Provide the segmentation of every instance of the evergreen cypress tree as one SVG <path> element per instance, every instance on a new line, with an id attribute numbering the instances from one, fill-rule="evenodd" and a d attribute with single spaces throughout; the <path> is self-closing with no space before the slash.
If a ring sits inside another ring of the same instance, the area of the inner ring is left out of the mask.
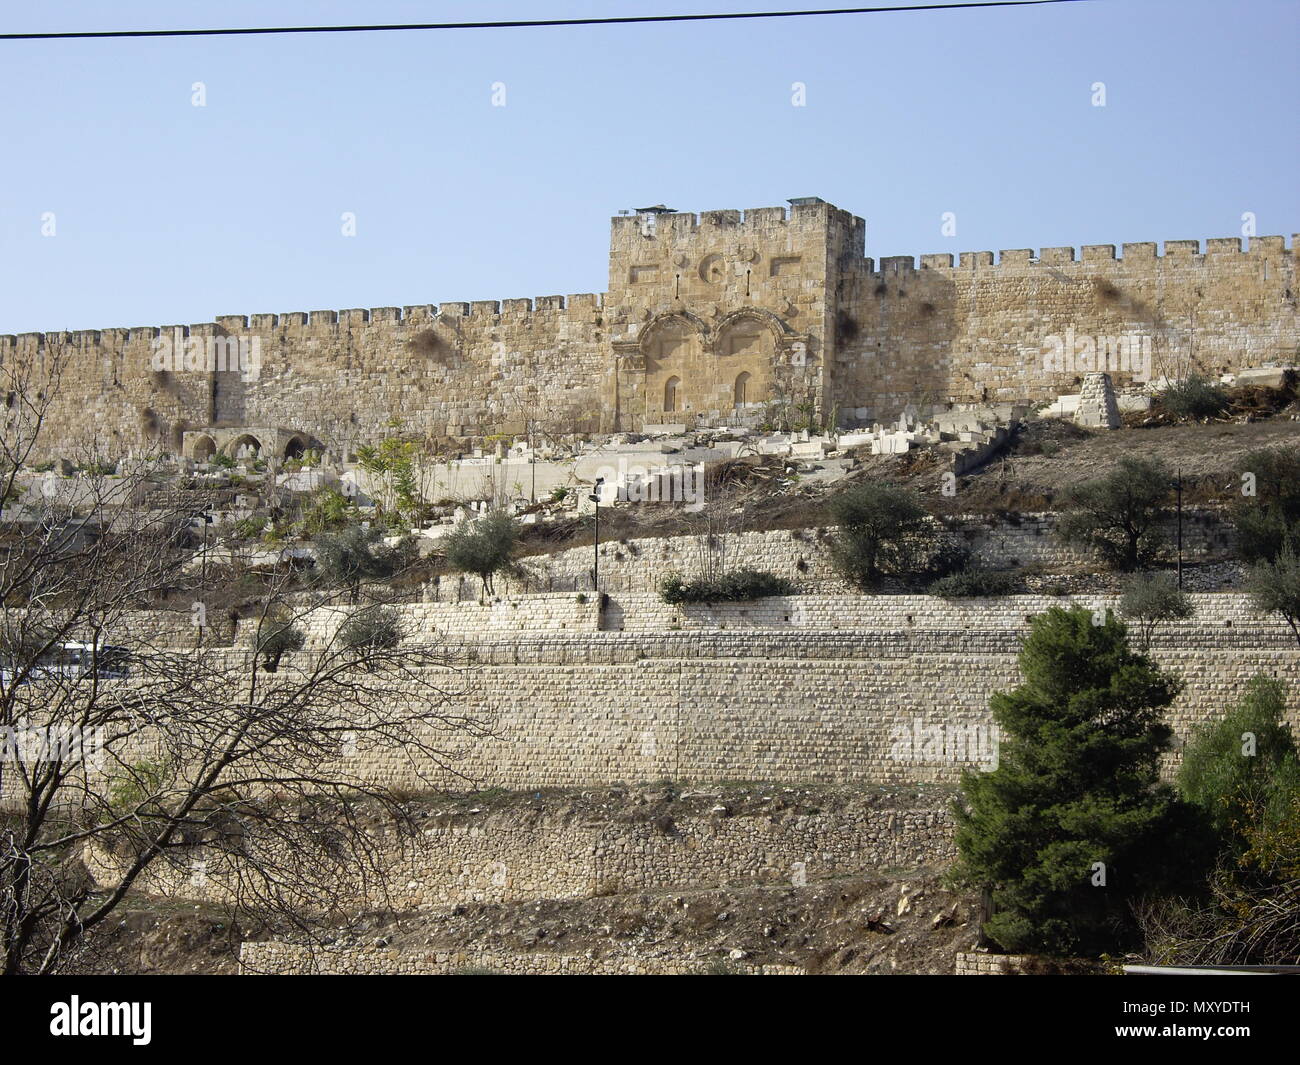
<path id="1" fill-rule="evenodd" d="M 1198 839 L 1199 814 L 1158 781 L 1158 760 L 1172 736 L 1161 715 L 1179 691 L 1179 682 L 1129 647 L 1125 626 L 1108 613 L 1102 625 L 1087 610 L 1054 608 L 1035 618 L 1018 659 L 1024 682 L 1013 691 L 994 694 L 990 707 L 1001 732 L 998 769 L 987 773 L 966 772 L 962 784 L 966 804 L 957 808 L 959 859 L 952 878 L 959 884 L 990 892 L 993 912 L 983 931 L 1007 951 L 1059 954 L 1094 954 L 1126 947 L 1133 936 L 1132 902 L 1140 895 L 1182 889 L 1208 860 Z"/>

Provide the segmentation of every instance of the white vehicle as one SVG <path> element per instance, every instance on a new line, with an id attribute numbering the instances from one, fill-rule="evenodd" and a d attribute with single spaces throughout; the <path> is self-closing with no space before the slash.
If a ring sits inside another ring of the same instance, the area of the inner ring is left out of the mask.
<path id="1" fill-rule="evenodd" d="M 96 648 L 93 644 L 78 642 L 64 642 L 46 652 L 27 676 L 28 681 L 40 676 L 60 676 L 75 680 L 94 676 L 100 679 L 123 679 L 128 675 L 127 666 L 129 650 L 121 646 L 102 644 Z M 12 662 L 6 662 L 0 676 L 6 684 L 13 678 Z"/>

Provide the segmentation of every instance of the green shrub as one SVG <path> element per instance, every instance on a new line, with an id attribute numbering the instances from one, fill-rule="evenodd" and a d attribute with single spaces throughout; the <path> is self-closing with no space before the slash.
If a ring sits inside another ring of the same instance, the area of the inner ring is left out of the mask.
<path id="1" fill-rule="evenodd" d="M 1016 586 L 1016 579 L 1011 573 L 977 568 L 969 568 L 940 578 L 929 585 L 928 594 L 946 599 L 965 598 L 995 597 L 1011 594 Z"/>
<path id="2" fill-rule="evenodd" d="M 284 653 L 301 650 L 305 644 L 305 633 L 289 620 L 268 619 L 257 633 L 256 653 L 262 656 L 264 669 L 268 672 L 275 673 Z"/>
<path id="3" fill-rule="evenodd" d="M 518 526 L 513 517 L 501 510 L 494 510 L 475 520 L 461 522 L 443 541 L 446 560 L 453 569 L 479 576 L 486 593 L 492 594 L 492 579 L 495 574 L 511 566 L 519 532 Z"/>
<path id="4" fill-rule="evenodd" d="M 382 542 L 382 532 L 378 527 L 355 524 L 318 534 L 314 541 L 317 557 L 317 570 L 324 581 L 349 588 L 351 600 L 355 603 L 362 581 L 379 581 L 391 578 L 413 561 L 413 548 L 409 542 L 390 547 Z"/>
<path id="5" fill-rule="evenodd" d="M 368 651 L 391 649 L 400 644 L 403 634 L 398 612 L 390 608 L 369 606 L 355 613 L 344 622 L 339 631 L 339 642 L 349 650 Z"/>
<path id="6" fill-rule="evenodd" d="M 352 500 L 334 488 L 322 488 L 313 494 L 303 511 L 302 527 L 305 533 L 313 537 L 323 532 L 339 528 L 347 524 L 353 517 L 355 513 Z"/>
<path id="7" fill-rule="evenodd" d="M 1281 681 L 1261 674 L 1252 678 L 1240 702 L 1219 721 L 1203 723 L 1194 729 L 1185 749 L 1177 777 L 1178 789 L 1188 801 L 1200 807 L 1225 848 L 1236 858 L 1249 844 L 1249 829 L 1258 822 L 1267 825 L 1287 817 L 1300 790 L 1300 770 L 1296 742 L 1286 722 L 1286 687 Z"/>
<path id="8" fill-rule="evenodd" d="M 1182 381 L 1174 383 L 1159 394 L 1160 405 L 1169 413 L 1180 420 L 1199 420 L 1217 417 L 1229 407 L 1229 399 L 1225 390 L 1208 379 L 1193 373 Z"/>
<path id="9" fill-rule="evenodd" d="M 237 520 L 233 526 L 234 535 L 240 539 L 254 539 L 259 537 L 266 527 L 268 521 L 267 517 L 250 517 Z"/>
<path id="10" fill-rule="evenodd" d="M 679 574 L 670 574 L 660 584 L 660 594 L 663 601 L 670 604 L 751 600 L 764 597 L 792 594 L 793 588 L 790 582 L 771 573 L 744 568 L 720 576 L 688 582 Z"/>
<path id="11" fill-rule="evenodd" d="M 158 799 L 174 776 L 169 760 L 143 759 L 121 768 L 110 776 L 108 788 L 108 809 L 100 816 L 105 820 L 134 814 L 145 815 L 149 813 L 160 814 L 164 812 L 157 804 Z"/>
<path id="12" fill-rule="evenodd" d="M 852 486 L 831 500 L 830 511 L 838 527 L 832 539 L 831 554 L 833 565 L 844 579 L 859 589 L 868 590 L 877 587 L 887 573 L 902 574 L 916 563 L 919 545 L 930 527 L 928 515 L 916 494 L 901 486 L 878 482 L 866 482 Z"/>
<path id="13" fill-rule="evenodd" d="M 1258 563 L 1251 572 L 1247 584 L 1247 588 L 1257 609 L 1263 612 L 1276 612 L 1283 617 L 1300 643 L 1300 556 L 1288 545 L 1273 561 Z"/>
<path id="14" fill-rule="evenodd" d="M 1131 577 L 1125 585 L 1119 608 L 1120 615 L 1137 625 L 1141 633 L 1141 646 L 1144 651 L 1148 649 L 1156 625 L 1168 621 L 1188 618 L 1195 612 L 1192 602 L 1178 587 L 1175 577 L 1166 573 L 1142 573 Z"/>
<path id="15" fill-rule="evenodd" d="M 1129 572 L 1155 560 L 1163 547 L 1160 525 L 1171 488 L 1171 475 L 1163 463 L 1125 456 L 1109 474 L 1070 488 L 1064 494 L 1065 511 L 1058 523 L 1056 533 L 1063 541 L 1092 549 L 1115 568 Z"/>
<path id="16" fill-rule="evenodd" d="M 1230 517 L 1235 527 L 1237 551 L 1243 562 L 1252 563 L 1274 561 L 1288 545 L 1293 551 L 1300 552 L 1300 452 L 1292 448 L 1267 448 L 1245 455 L 1236 469 L 1238 491 L 1252 490 L 1253 495 L 1242 495 L 1230 509 Z"/>

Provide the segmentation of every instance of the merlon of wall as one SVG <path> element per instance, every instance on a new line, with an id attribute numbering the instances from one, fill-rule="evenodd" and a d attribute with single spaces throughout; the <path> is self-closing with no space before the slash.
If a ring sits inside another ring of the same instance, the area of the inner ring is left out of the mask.
<path id="1" fill-rule="evenodd" d="M 211 322 L 64 331 L 0 334 L 0 348 L 29 349 L 60 344 L 77 347 L 114 346 L 171 335 L 179 329 L 182 338 L 219 335 L 217 329 L 232 333 L 260 332 L 339 331 L 383 323 L 397 325 L 436 321 L 445 317 L 462 318 L 500 316 L 515 317 L 537 313 L 594 313 L 604 306 L 604 293 L 577 294 L 408 306 L 240 315 L 217 315 Z"/>
<path id="2" fill-rule="evenodd" d="M 964 251 L 956 253 L 921 254 L 919 270 L 971 270 L 982 268 L 1073 265 L 1101 262 L 1148 262 L 1164 258 L 1186 263 L 1196 259 L 1219 259 L 1233 255 L 1255 259 L 1278 258 L 1287 254 L 1286 238 L 1281 235 L 1249 238 L 1249 247 L 1243 251 L 1242 238 L 1207 238 L 1203 254 L 1198 240 L 1172 240 L 1164 242 L 1164 256 L 1158 255 L 1156 242 L 1124 243 L 1120 258 L 1116 254 L 1116 245 L 1083 245 L 1079 257 L 1074 247 L 1044 247 L 1036 257 L 1033 249 L 1004 249 L 997 252 L 997 261 L 993 251 Z M 866 273 L 883 275 L 918 270 L 916 257 L 909 255 L 880 257 L 878 269 L 872 269 L 873 259 L 864 260 Z M 1297 234 L 1292 236 L 1292 253 L 1297 246 Z"/>

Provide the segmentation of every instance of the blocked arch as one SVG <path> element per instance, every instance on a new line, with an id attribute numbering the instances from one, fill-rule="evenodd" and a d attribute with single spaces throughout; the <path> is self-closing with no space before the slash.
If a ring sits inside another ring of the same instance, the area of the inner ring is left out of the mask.
<path id="1" fill-rule="evenodd" d="M 790 328 L 777 316 L 767 311 L 756 308 L 742 308 L 724 315 L 716 324 L 710 338 L 710 347 L 716 347 L 724 336 L 739 324 L 747 321 L 757 323 L 770 332 L 774 345 L 779 345 L 782 340 L 792 334 Z"/>
<path id="2" fill-rule="evenodd" d="M 643 367 L 644 418 L 652 422 L 668 415 L 688 415 L 698 404 L 701 397 L 696 394 L 702 362 L 708 354 L 708 327 L 702 320 L 688 312 L 676 311 L 657 315 L 641 330 L 639 338 Z M 689 392 L 684 384 L 689 381 L 692 387 Z"/>
<path id="3" fill-rule="evenodd" d="M 733 398 L 735 407 L 743 407 L 750 402 L 749 393 L 752 376 L 748 371 L 742 371 L 735 379 L 733 386 Z"/>
<path id="4" fill-rule="evenodd" d="M 674 413 L 678 412 L 680 405 L 681 378 L 672 375 L 664 384 L 663 409 L 665 413 Z"/>
<path id="5" fill-rule="evenodd" d="M 682 310 L 662 313 L 655 316 L 641 329 L 638 338 L 642 356 L 652 356 L 654 345 L 660 334 L 670 330 L 678 331 L 686 337 L 695 339 L 701 350 L 706 352 L 711 350 L 713 337 L 707 323 L 692 313 Z"/>

